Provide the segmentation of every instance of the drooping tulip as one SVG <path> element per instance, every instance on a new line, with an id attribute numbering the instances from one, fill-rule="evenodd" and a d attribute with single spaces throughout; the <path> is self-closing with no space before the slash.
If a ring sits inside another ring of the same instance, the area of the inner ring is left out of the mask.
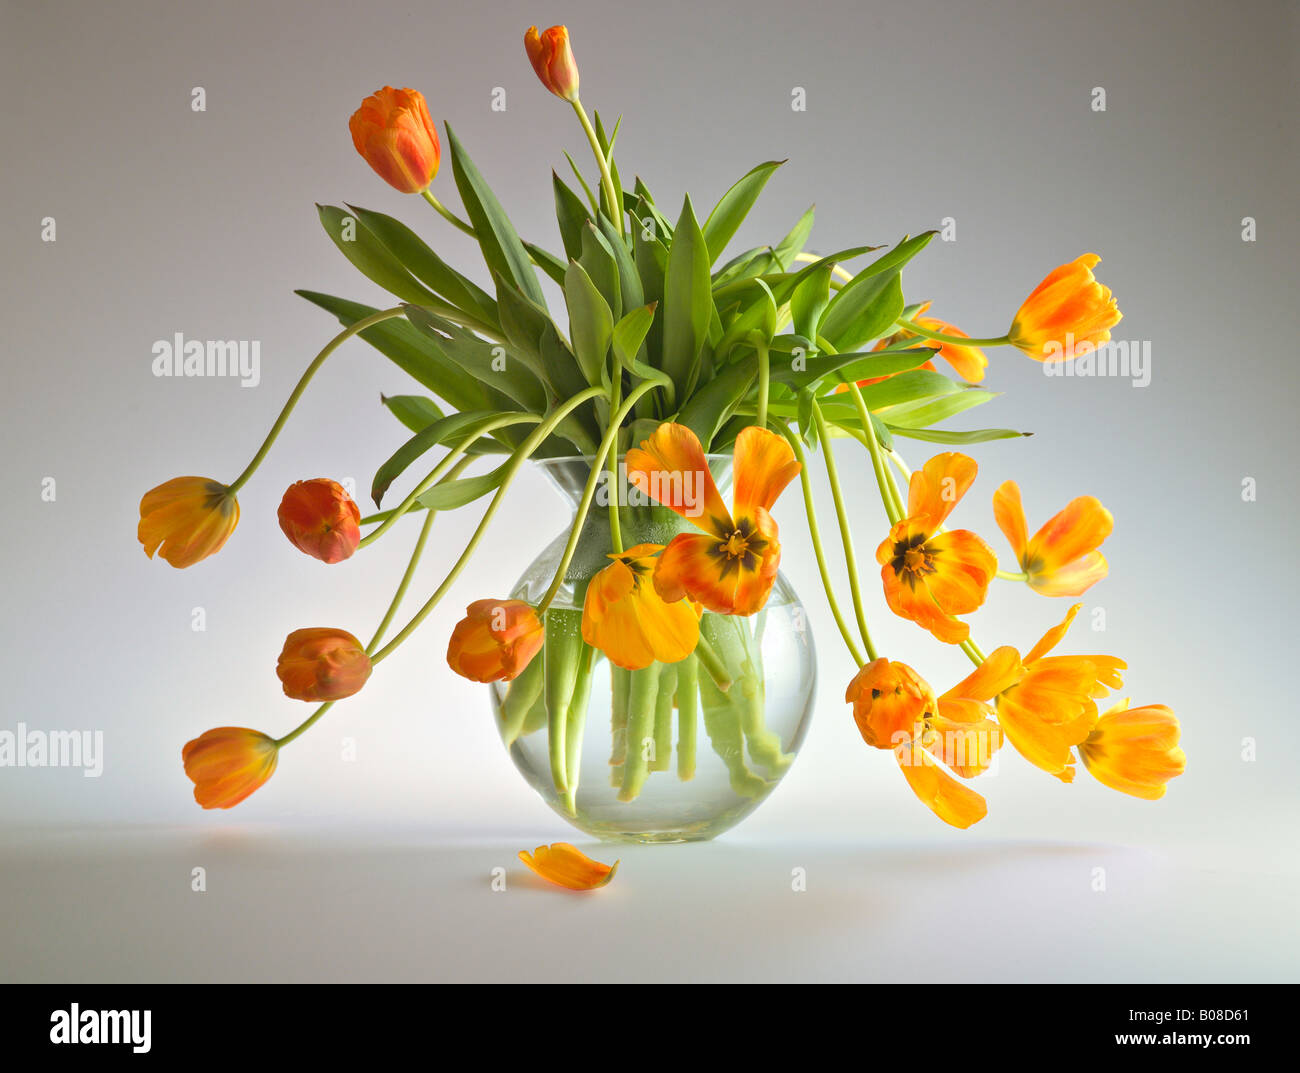
<path id="1" fill-rule="evenodd" d="M 456 625 L 450 638 L 446 657 L 451 670 L 475 682 L 510 681 L 523 671 L 542 648 L 545 634 L 543 625 L 532 606 L 519 600 L 482 599 L 468 605 L 465 617 Z"/>
<path id="2" fill-rule="evenodd" d="M 275 671 L 282 684 L 285 695 L 294 699 L 313 702 L 335 701 L 356 694 L 364 685 L 372 671 L 371 662 L 359 640 L 349 632 L 335 628 L 304 628 L 288 634 Z"/>
<path id="3" fill-rule="evenodd" d="M 278 747 L 276 741 L 261 732 L 246 728 L 222 727 L 207 731 L 183 746 L 182 757 L 185 773 L 194 783 L 194 798 L 205 809 L 228 809 L 241 802 L 264 784 L 275 771 L 278 757 Z"/>
<path id="4" fill-rule="evenodd" d="M 360 509 L 340 484 L 324 477 L 296 482 L 286 490 L 278 510 L 278 518 L 281 528 L 292 543 L 301 551 L 328 564 L 338 563 L 351 557 L 358 547 L 360 536 Z"/>
<path id="5" fill-rule="evenodd" d="M 175 568 L 189 567 L 219 551 L 238 524 L 240 511 L 237 500 L 226 485 L 203 477 L 177 477 L 145 493 L 141 501 L 138 538 L 147 556 L 153 558 L 155 553 Z"/>

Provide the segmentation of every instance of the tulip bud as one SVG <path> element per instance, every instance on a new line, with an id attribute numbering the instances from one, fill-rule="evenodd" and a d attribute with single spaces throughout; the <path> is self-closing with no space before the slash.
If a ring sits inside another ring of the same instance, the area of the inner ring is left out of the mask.
<path id="1" fill-rule="evenodd" d="M 1101 260 L 1097 255 L 1089 253 L 1053 270 L 1026 299 L 1018 311 L 1008 335 L 1009 342 L 1036 360 L 1047 362 L 1065 361 L 1091 352 L 1096 346 L 1110 341 L 1110 330 L 1123 318 L 1110 290 L 1095 280 L 1093 270 Z"/>
<path id="2" fill-rule="evenodd" d="M 179 476 L 145 493 L 140 504 L 140 518 L 137 534 L 147 556 L 152 558 L 156 552 L 173 567 L 182 568 L 190 566 L 219 551 L 235 528 L 239 519 L 238 502 L 227 486 L 206 478 Z"/>
<path id="3" fill-rule="evenodd" d="M 544 628 L 532 606 L 517 600 L 482 599 L 468 606 L 466 616 L 456 626 L 448 643 L 447 662 L 456 673 L 473 681 L 485 682 L 514 679 L 541 650 L 544 638 Z"/>
<path id="4" fill-rule="evenodd" d="M 403 193 L 418 193 L 426 190 L 438 172 L 440 161 L 440 143 L 424 97 L 417 91 L 386 86 L 366 99 L 350 119 L 349 126 L 355 148 L 380 177 Z"/>
<path id="5" fill-rule="evenodd" d="M 357 550 L 360 538 L 360 512 L 358 506 L 338 482 L 323 478 L 296 482 L 288 488 L 277 511 L 280 526 L 291 542 L 301 551 L 328 564 L 336 563 L 349 558 Z"/>
<path id="6" fill-rule="evenodd" d="M 578 99 L 579 73 L 570 45 L 567 27 L 560 25 L 551 27 L 540 34 L 535 26 L 530 27 L 525 36 L 525 46 L 528 57 L 539 79 L 548 90 L 560 98 L 573 102 Z"/>
<path id="7" fill-rule="evenodd" d="M 355 694 L 362 688 L 372 671 L 370 659 L 360 642 L 348 631 L 332 628 L 308 628 L 294 631 L 287 638 L 276 669 L 285 694 L 294 699 L 314 702 L 335 701 Z"/>
<path id="8" fill-rule="evenodd" d="M 853 715 L 863 739 L 875 748 L 895 748 L 917 736 L 923 728 L 925 715 L 936 710 L 937 704 L 931 687 L 908 665 L 881 658 L 862 667 L 846 690 L 846 701 L 853 705 Z"/>
<path id="9" fill-rule="evenodd" d="M 206 809 L 234 807 L 266 782 L 275 771 L 278 757 L 278 747 L 275 741 L 261 732 L 245 728 L 223 727 L 210 730 L 183 746 L 182 757 L 185 773 L 195 783 L 194 794 L 196 802 Z"/>

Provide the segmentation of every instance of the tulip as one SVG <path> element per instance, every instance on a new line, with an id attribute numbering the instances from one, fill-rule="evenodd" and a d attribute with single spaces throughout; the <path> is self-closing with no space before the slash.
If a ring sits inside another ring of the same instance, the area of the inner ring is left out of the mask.
<path id="1" fill-rule="evenodd" d="M 1090 774 L 1112 789 L 1143 799 L 1154 800 L 1163 796 L 1169 780 L 1183 773 L 1186 763 L 1185 753 L 1179 746 L 1180 726 L 1172 711 L 1164 705 L 1152 705 L 1129 709 L 1129 700 L 1122 700 L 1101 716 L 1087 739 L 1077 749 Z"/>
<path id="2" fill-rule="evenodd" d="M 348 631 L 332 628 L 309 628 L 293 631 L 287 638 L 277 664 L 276 673 L 282 683 L 284 693 L 294 699 L 314 702 L 335 701 L 355 694 L 363 687 L 372 670 L 371 661 L 360 642 Z"/>
<path id="3" fill-rule="evenodd" d="M 465 618 L 456 625 L 450 638 L 446 657 L 451 670 L 475 682 L 511 681 L 525 669 L 542 648 L 545 634 L 544 627 L 533 608 L 523 601 L 483 599 L 468 605 Z"/>
<path id="4" fill-rule="evenodd" d="M 291 542 L 301 551 L 328 564 L 337 563 L 351 557 L 358 547 L 360 536 L 360 512 L 357 505 L 339 483 L 323 478 L 296 482 L 288 488 L 277 511 L 280 526 Z"/>
<path id="5" fill-rule="evenodd" d="M 656 544 L 638 544 L 610 557 L 614 561 L 591 578 L 585 595 L 581 628 L 583 641 L 603 651 L 612 663 L 627 670 L 641 670 L 656 662 L 667 664 L 678 663 L 696 650 L 699 639 L 699 613 L 689 600 L 665 601 L 652 582 L 656 557 L 663 547 Z"/>
<path id="6" fill-rule="evenodd" d="M 854 719 L 865 742 L 875 748 L 892 749 L 920 733 L 927 715 L 935 711 L 937 703 L 931 687 L 908 665 L 880 658 L 862 667 L 846 689 L 846 702 L 852 704 Z"/>
<path id="7" fill-rule="evenodd" d="M 236 527 L 240 514 L 237 500 L 226 485 L 202 477 L 179 477 L 168 481 L 146 493 L 141 500 L 138 538 L 147 556 L 152 558 L 156 552 L 173 567 L 182 568 L 190 566 L 219 551 Z"/>
<path id="8" fill-rule="evenodd" d="M 1007 338 L 1010 343 L 1038 361 L 1064 361 L 1089 352 L 1110 339 L 1110 330 L 1123 318 L 1110 291 L 1095 280 L 1092 270 L 1101 260 L 1096 254 L 1087 253 L 1053 270 L 1028 297 L 1017 312 Z"/>
<path id="9" fill-rule="evenodd" d="M 570 45 L 567 28 L 561 24 L 550 28 L 539 34 L 536 26 L 531 26 L 525 35 L 525 46 L 528 57 L 540 81 L 550 92 L 567 101 L 574 102 L 578 99 L 579 73 Z"/>
<path id="10" fill-rule="evenodd" d="M 1077 497 L 1041 527 L 1033 537 L 1029 537 L 1018 485 L 1013 481 L 1005 481 L 995 492 L 993 502 L 996 521 L 1010 543 L 1030 587 L 1046 596 L 1079 596 L 1108 573 L 1107 561 L 1098 549 L 1113 529 L 1113 517 L 1096 498 L 1089 496 Z"/>
<path id="11" fill-rule="evenodd" d="M 440 143 L 424 97 L 417 91 L 386 86 L 367 98 L 349 120 L 349 127 L 355 148 L 380 177 L 402 193 L 419 193 L 427 189 L 438 172 L 440 161 Z"/>
<path id="12" fill-rule="evenodd" d="M 195 801 L 205 809 L 221 808 L 228 809 L 241 802 L 265 783 L 275 771 L 278 757 L 278 743 L 261 732 L 246 728 L 222 727 L 207 731 L 183 746 L 182 757 L 185 773 L 195 784 L 194 793 Z"/>

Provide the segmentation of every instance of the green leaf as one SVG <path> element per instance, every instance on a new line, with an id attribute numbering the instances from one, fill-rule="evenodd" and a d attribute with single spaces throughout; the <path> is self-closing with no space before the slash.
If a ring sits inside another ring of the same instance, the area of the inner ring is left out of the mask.
<path id="1" fill-rule="evenodd" d="M 776 303 L 769 288 L 759 279 L 753 279 L 750 300 L 742 304 L 737 315 L 725 327 L 723 335 L 714 349 L 716 359 L 723 360 L 733 347 L 739 343 L 747 342 L 750 334 L 756 332 L 770 343 L 776 331 L 778 315 Z"/>
<path id="2" fill-rule="evenodd" d="M 637 355 L 654 320 L 654 306 L 645 306 L 634 310 L 620 320 L 613 330 L 612 345 L 615 355 L 621 366 L 643 380 L 655 380 L 664 386 L 669 412 L 675 404 L 675 388 L 667 374 L 638 360 Z"/>
<path id="3" fill-rule="evenodd" d="M 493 298 L 471 281 L 449 266 L 406 225 L 388 215 L 349 205 L 350 211 L 372 232 L 405 268 L 426 286 L 473 319 L 493 329 L 499 328 L 496 303 Z"/>
<path id="4" fill-rule="evenodd" d="M 615 232 L 611 223 L 602 215 L 599 225 L 605 248 L 611 253 L 614 259 L 620 288 L 621 303 L 618 308 L 624 311 L 633 309 L 647 303 L 632 256 L 623 237 Z M 611 303 L 612 309 L 616 303 Z"/>
<path id="5" fill-rule="evenodd" d="M 810 206 L 791 230 L 774 249 L 773 256 L 781 271 L 788 271 L 794 263 L 794 257 L 803 250 L 811 233 L 814 221 L 814 207 Z"/>
<path id="6" fill-rule="evenodd" d="M 974 389 L 964 389 L 937 399 L 907 403 L 884 410 L 878 416 L 893 428 L 923 429 L 975 406 L 981 405 L 997 397 L 997 393 Z"/>
<path id="7" fill-rule="evenodd" d="M 466 152 L 450 125 L 446 124 L 456 185 L 479 242 L 485 261 L 494 274 L 508 280 L 526 297 L 544 307 L 545 301 L 528 253 L 501 205 Z"/>
<path id="8" fill-rule="evenodd" d="M 927 348 L 911 348 L 862 353 L 857 352 L 811 357 L 799 356 L 799 362 L 773 360 L 771 364 L 771 377 L 774 382 L 786 383 L 796 388 L 816 385 L 824 378 L 840 371 L 845 381 L 858 381 L 880 376 L 890 376 L 913 369 L 930 359 L 935 352 Z"/>
<path id="9" fill-rule="evenodd" d="M 673 380 L 680 398 L 684 398 L 693 386 L 701 351 L 708 334 L 710 319 L 714 314 L 709 270 L 710 262 L 707 244 L 697 221 L 688 195 L 673 233 L 664 282 L 664 322 L 661 366 Z"/>
<path id="10" fill-rule="evenodd" d="M 553 183 L 557 220 L 566 257 L 571 260 L 579 259 L 582 249 L 582 227 L 591 220 L 591 216 L 581 199 L 559 177 L 553 170 Z"/>
<path id="11" fill-rule="evenodd" d="M 335 206 L 317 205 L 318 213 L 323 226 L 330 238 L 358 270 L 378 285 L 404 301 L 438 303 L 442 300 L 417 281 L 379 239 L 353 214 Z"/>
<path id="12" fill-rule="evenodd" d="M 1031 436 L 1031 433 L 1007 429 L 985 429 L 962 431 L 900 427 L 890 426 L 898 436 L 924 441 L 952 445 L 963 445 L 1002 439 Z"/>
<path id="13" fill-rule="evenodd" d="M 461 367 L 432 346 L 420 332 L 405 320 L 394 319 L 379 323 L 361 332 L 359 336 L 417 381 L 457 410 L 470 410 L 488 406 L 488 397 L 483 387 Z M 317 292 L 298 289 L 295 293 L 334 315 L 345 328 L 379 311 L 373 307 Z"/>
<path id="14" fill-rule="evenodd" d="M 799 282 L 792 292 L 789 302 L 793 325 L 798 333 L 812 339 L 817 337 L 820 322 L 831 295 L 830 280 L 834 264 L 825 264 Z"/>
<path id="15" fill-rule="evenodd" d="M 511 464 L 508 460 L 487 474 L 441 482 L 420 496 L 417 501 L 420 505 L 432 510 L 454 510 L 497 490 L 501 485 L 509 470 Z"/>
<path id="16" fill-rule="evenodd" d="M 577 259 L 607 304 L 614 319 L 621 317 L 623 305 L 620 284 L 620 271 L 614 254 L 605 237 L 589 222 L 583 227 L 581 255 Z"/>
<path id="17" fill-rule="evenodd" d="M 710 448 L 715 435 L 747 393 L 757 374 L 757 365 L 753 362 L 740 362 L 726 367 L 717 375 L 700 386 L 680 410 L 676 420 L 693 430 L 707 452 Z"/>
<path id="18" fill-rule="evenodd" d="M 562 286 L 566 263 L 543 248 L 532 243 L 525 242 L 524 246 L 533 262 L 553 281 Z"/>
<path id="19" fill-rule="evenodd" d="M 710 266 L 720 257 L 724 249 L 733 237 L 772 174 L 785 161 L 770 161 L 759 165 L 749 171 L 726 192 L 712 211 L 702 228 Z"/>
<path id="20" fill-rule="evenodd" d="M 503 414 L 497 411 L 479 411 L 453 414 L 434 422 L 407 440 L 377 471 L 373 479 L 371 493 L 376 506 L 380 506 L 383 497 L 396 479 L 419 458 L 435 447 L 458 444 L 476 433 L 486 435 L 480 431 Z"/>
<path id="21" fill-rule="evenodd" d="M 581 264 L 575 260 L 569 262 L 565 277 L 564 292 L 570 320 L 570 335 L 581 371 L 591 386 L 600 384 L 613 331 L 614 319 L 611 309 Z"/>
<path id="22" fill-rule="evenodd" d="M 447 416 L 433 400 L 423 396 L 413 395 L 381 396 L 381 402 L 411 431 L 420 432 L 434 422 Z"/>
<path id="23" fill-rule="evenodd" d="M 893 325 L 902 311 L 904 302 L 898 270 L 894 269 L 882 273 L 856 277 L 852 283 L 846 285 L 826 307 L 818 334 L 823 337 L 837 350 L 855 350 L 885 334 Z"/>

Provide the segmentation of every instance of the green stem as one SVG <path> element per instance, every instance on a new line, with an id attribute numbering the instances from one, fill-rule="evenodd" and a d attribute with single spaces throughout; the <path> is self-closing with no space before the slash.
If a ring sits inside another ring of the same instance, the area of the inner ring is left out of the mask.
<path id="1" fill-rule="evenodd" d="M 965 641 L 960 643 L 961 650 L 966 653 L 976 667 L 979 667 L 987 658 L 980 648 L 973 640 L 969 638 Z"/>
<path id="2" fill-rule="evenodd" d="M 1011 581 L 1024 582 L 1028 581 L 1028 573 L 1018 573 L 996 570 L 996 576 Z"/>
<path id="3" fill-rule="evenodd" d="M 591 471 L 576 513 L 575 519 L 565 549 L 550 586 L 536 610 L 539 615 L 549 608 L 563 583 L 565 575 L 575 553 L 607 456 L 616 442 L 621 423 L 631 411 L 639 397 L 659 385 L 654 381 L 644 381 L 633 389 L 610 420 L 609 427 L 598 448 L 592 464 Z M 616 486 L 613 493 L 616 507 L 618 491 Z M 620 545 L 615 550 L 623 551 Z M 589 389 L 597 392 L 603 389 Z"/>
<path id="4" fill-rule="evenodd" d="M 855 665 L 862 666 L 864 662 L 862 655 L 844 619 L 834 592 L 820 533 L 814 505 L 809 469 L 805 452 L 802 443 L 785 422 L 778 422 L 777 427 L 789 442 L 801 467 L 800 476 L 809 532 L 828 605 Z"/>
<path id="5" fill-rule="evenodd" d="M 312 378 L 327 359 L 343 342 L 374 325 L 404 315 L 401 306 L 377 312 L 358 321 L 338 334 L 322 349 L 305 370 L 285 404 L 263 443 L 247 467 L 229 486 L 228 494 L 233 495 L 246 483 L 267 455 Z"/>
<path id="6" fill-rule="evenodd" d="M 814 400 L 812 404 L 812 413 L 822 447 L 823 456 L 839 526 L 855 615 L 864 646 L 870 659 L 877 659 L 867 626 L 862 600 L 854 548 L 842 491 L 833 454 L 833 445 L 819 404 Z"/>
<path id="7" fill-rule="evenodd" d="M 420 195 L 445 219 L 454 226 L 469 236 L 477 238 L 477 234 L 471 225 L 458 217 L 444 206 L 432 193 L 428 187 Z"/>
<path id="8" fill-rule="evenodd" d="M 768 344 L 766 340 L 761 341 L 755 340 L 755 345 L 757 350 L 759 367 L 758 404 L 756 418 L 756 424 L 761 428 L 767 428 L 768 420 L 768 407 L 770 387 L 770 354 Z"/>
<path id="9" fill-rule="evenodd" d="M 281 748 L 294 740 L 309 729 L 332 707 L 334 702 L 330 701 L 323 704 L 304 722 L 284 736 L 275 741 L 277 748 Z"/>
<path id="10" fill-rule="evenodd" d="M 694 656 L 707 673 L 720 693 L 726 694 L 733 684 L 731 674 L 725 663 L 717 653 L 701 631 L 694 652 Z"/>
<path id="11" fill-rule="evenodd" d="M 621 235 L 623 227 L 623 214 L 618 203 L 619 199 L 613 183 L 610 167 L 595 131 L 580 100 L 575 98 L 571 103 L 587 136 L 601 173 L 601 180 L 607 214 Z"/>
<path id="12" fill-rule="evenodd" d="M 579 406 L 604 392 L 603 388 L 591 387 L 577 394 L 555 409 L 537 427 L 511 457 L 506 474 L 464 551 L 432 596 L 396 636 L 372 657 L 372 663 L 380 662 L 393 652 L 405 639 L 411 635 L 434 609 L 469 562 L 487 530 L 517 473 L 524 463 L 567 415 Z"/>
<path id="13" fill-rule="evenodd" d="M 405 572 L 389 605 L 366 650 L 368 655 L 373 652 L 391 623 L 408 589 L 429 536 L 436 512 L 429 510 L 424 521 Z M 469 459 L 465 458 L 462 463 L 468 463 Z"/>
<path id="14" fill-rule="evenodd" d="M 985 338 L 973 338 L 962 336 L 956 336 L 933 331 L 917 324 L 913 321 L 898 319 L 896 327 L 927 339 L 946 344 L 971 347 L 980 347 L 1006 345 L 1010 342 L 1008 336 Z"/>

